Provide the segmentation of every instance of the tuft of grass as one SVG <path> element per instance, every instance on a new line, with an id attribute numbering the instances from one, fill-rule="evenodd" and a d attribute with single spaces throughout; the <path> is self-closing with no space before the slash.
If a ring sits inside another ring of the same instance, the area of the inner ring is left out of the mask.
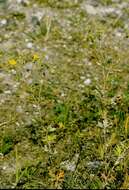
<path id="1" fill-rule="evenodd" d="M 14 141 L 12 136 L 8 135 L 6 136 L 4 136 L 2 140 L 0 151 L 3 155 L 9 154 L 8 153 L 12 150 L 13 150 L 14 145 Z"/>
<path id="2" fill-rule="evenodd" d="M 0 123 L 0 155 L 2 159 L 0 178 L 1 184 L 1 188 L 49 189 L 63 188 L 74 189 L 98 189 L 111 188 L 115 189 L 128 188 L 129 162 L 128 154 L 129 152 L 129 135 L 128 131 L 129 119 L 129 90 L 128 75 L 129 69 L 128 62 L 129 58 L 127 41 L 128 35 L 127 26 L 128 10 L 121 8 L 122 15 L 120 15 L 116 18 L 109 14 L 108 17 L 101 15 L 89 15 L 82 5 L 87 2 L 80 0 L 61 0 L 33 0 L 26 6 L 23 4 L 16 4 L 21 8 L 14 12 L 12 8 L 14 5 L 14 1 L 7 1 L 7 6 L 2 7 L 6 1 L 0 1 L 1 11 L 0 21 L 5 19 L 1 26 L 0 37 L 1 46 L 0 57 Z M 114 7 L 119 9 L 119 3 L 108 0 L 97 2 L 99 6 L 105 8 Z M 40 20 L 40 9 L 45 12 Z M 28 13 L 38 13 L 33 15 Z M 32 46 L 27 46 L 29 42 Z"/>

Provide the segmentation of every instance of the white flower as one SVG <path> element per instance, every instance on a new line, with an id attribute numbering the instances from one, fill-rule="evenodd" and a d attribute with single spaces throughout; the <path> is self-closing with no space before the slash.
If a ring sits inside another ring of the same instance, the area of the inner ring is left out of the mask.
<path id="1" fill-rule="evenodd" d="M 85 79 L 85 76 L 80 76 L 80 79 L 83 80 Z"/>
<path id="2" fill-rule="evenodd" d="M 31 49 L 33 46 L 34 45 L 30 42 L 27 43 L 27 48 Z"/>
<path id="3" fill-rule="evenodd" d="M 91 84 L 91 78 L 90 80 L 89 78 L 85 80 L 84 83 L 84 84 L 88 86 L 89 85 Z"/>
<path id="4" fill-rule="evenodd" d="M 7 166 L 3 166 L 3 170 L 6 170 L 7 168 Z"/>
<path id="5" fill-rule="evenodd" d="M 7 20 L 6 19 L 2 19 L 0 22 L 1 25 L 6 25 L 7 24 Z"/>
<path id="6" fill-rule="evenodd" d="M 91 62 L 87 62 L 87 65 L 91 66 L 93 64 Z"/>
<path id="7" fill-rule="evenodd" d="M 61 94 L 61 97 L 64 97 L 66 95 L 63 91 Z"/>
<path id="8" fill-rule="evenodd" d="M 18 82 L 14 84 L 13 87 L 14 89 L 18 89 L 16 88 L 20 85 L 19 84 Z"/>
<path id="9" fill-rule="evenodd" d="M 47 54 L 45 57 L 46 60 L 49 60 L 49 56 Z"/>
<path id="10" fill-rule="evenodd" d="M 37 105 L 33 104 L 33 106 L 32 104 L 33 108 L 37 108 Z"/>
<path id="11" fill-rule="evenodd" d="M 33 68 L 33 63 L 27 63 L 24 67 L 25 70 L 27 71 L 31 71 Z"/>
<path id="12" fill-rule="evenodd" d="M 12 74 L 16 75 L 17 71 L 16 73 L 16 70 L 13 69 L 11 70 Z"/>

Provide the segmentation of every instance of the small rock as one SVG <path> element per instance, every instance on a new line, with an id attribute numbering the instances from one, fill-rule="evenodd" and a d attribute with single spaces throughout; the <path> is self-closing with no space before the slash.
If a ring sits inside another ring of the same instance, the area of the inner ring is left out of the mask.
<path id="1" fill-rule="evenodd" d="M 33 68 L 33 63 L 27 63 L 24 67 L 25 70 L 27 71 L 31 71 Z"/>
<path id="2" fill-rule="evenodd" d="M 78 159 L 79 158 L 79 154 L 75 154 L 75 155 L 72 160 L 73 161 L 69 161 L 67 160 L 63 162 L 60 163 L 62 164 L 60 164 L 62 168 L 72 172 L 74 172 L 76 168 Z"/>
<path id="3" fill-rule="evenodd" d="M 101 162 L 99 161 L 92 161 L 94 162 L 89 162 L 87 163 L 87 167 L 91 169 L 97 169 L 101 164 Z"/>
<path id="4" fill-rule="evenodd" d="M 97 14 L 97 12 L 95 8 L 91 5 L 86 4 L 85 7 L 86 10 L 88 14 L 95 15 Z"/>
<path id="5" fill-rule="evenodd" d="M 36 17 L 39 22 L 42 18 L 44 14 L 44 12 L 41 12 L 39 11 L 35 13 L 34 17 Z"/>
<path id="6" fill-rule="evenodd" d="M 121 37 L 122 35 L 122 33 L 118 32 L 117 31 L 115 35 L 118 37 Z"/>
<path id="7" fill-rule="evenodd" d="M 29 78 L 31 79 L 29 79 L 25 82 L 28 84 L 32 84 L 33 83 L 33 79 Z"/>
<path id="8" fill-rule="evenodd" d="M 30 4 L 29 0 L 17 0 L 17 3 L 25 5 L 29 5 Z"/>
<path id="9" fill-rule="evenodd" d="M 23 113 L 23 110 L 21 106 L 20 105 L 16 107 L 16 112 L 19 113 Z"/>

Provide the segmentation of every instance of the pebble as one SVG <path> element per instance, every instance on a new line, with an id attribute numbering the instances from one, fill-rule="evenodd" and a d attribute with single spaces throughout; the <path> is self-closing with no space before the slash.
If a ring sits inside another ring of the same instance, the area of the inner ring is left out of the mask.
<path id="1" fill-rule="evenodd" d="M 115 35 L 118 37 L 121 37 L 122 35 L 122 33 L 118 32 L 117 31 Z"/>
<path id="2" fill-rule="evenodd" d="M 17 0 L 18 5 L 19 4 L 28 5 L 30 4 L 29 0 Z"/>
<path id="3" fill-rule="evenodd" d="M 28 84 L 32 84 L 33 83 L 33 79 L 29 78 L 31 79 L 29 79 L 25 82 Z"/>
<path id="4" fill-rule="evenodd" d="M 113 7 L 104 7 L 106 6 L 95 7 L 89 4 L 83 4 L 83 9 L 85 9 L 87 13 L 91 15 L 95 15 L 106 16 L 111 14 L 120 15 L 121 14 L 121 10 Z"/>
<path id="5" fill-rule="evenodd" d="M 97 13 L 96 8 L 94 8 L 94 6 L 86 4 L 85 7 L 87 13 L 92 15 L 96 15 Z"/>
<path id="6" fill-rule="evenodd" d="M 25 70 L 27 71 L 31 71 L 33 68 L 33 63 L 27 63 L 24 67 Z"/>
<path id="7" fill-rule="evenodd" d="M 36 12 L 34 16 L 38 19 L 39 22 L 42 18 L 44 14 L 43 12 L 38 12 L 40 11 Z"/>

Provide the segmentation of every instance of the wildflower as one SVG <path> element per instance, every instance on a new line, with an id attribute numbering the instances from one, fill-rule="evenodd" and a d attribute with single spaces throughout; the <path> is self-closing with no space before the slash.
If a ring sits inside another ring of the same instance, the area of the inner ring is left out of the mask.
<path id="1" fill-rule="evenodd" d="M 27 43 L 27 48 L 31 49 L 33 46 L 34 45 L 30 42 Z"/>
<path id="2" fill-rule="evenodd" d="M 2 19 L 0 23 L 2 26 L 7 24 L 7 20 L 6 19 Z"/>
<path id="3" fill-rule="evenodd" d="M 91 84 L 91 78 L 90 80 L 89 78 L 85 80 L 84 83 L 84 84 L 88 86 L 89 85 Z"/>
<path id="4" fill-rule="evenodd" d="M 67 96 L 66 95 L 63 91 L 61 94 L 61 97 Z"/>
<path id="5" fill-rule="evenodd" d="M 12 74 L 16 75 L 16 70 L 13 69 L 11 70 Z"/>
<path id="6" fill-rule="evenodd" d="M 57 181 L 62 180 L 64 177 L 64 171 L 62 170 L 57 174 L 56 178 L 57 176 Z"/>
<path id="7" fill-rule="evenodd" d="M 65 128 L 64 124 L 61 122 L 59 124 L 59 128 Z"/>
<path id="8" fill-rule="evenodd" d="M 45 57 L 46 60 L 49 60 L 49 56 L 47 54 Z"/>
<path id="9" fill-rule="evenodd" d="M 8 63 L 11 65 L 16 65 L 17 64 L 16 60 L 12 59 L 10 59 Z"/>
<path id="10" fill-rule="evenodd" d="M 34 54 L 33 57 L 33 61 L 37 61 L 39 58 L 38 54 Z"/>
<path id="11" fill-rule="evenodd" d="M 3 166 L 3 170 L 6 170 L 7 168 L 7 166 Z"/>

